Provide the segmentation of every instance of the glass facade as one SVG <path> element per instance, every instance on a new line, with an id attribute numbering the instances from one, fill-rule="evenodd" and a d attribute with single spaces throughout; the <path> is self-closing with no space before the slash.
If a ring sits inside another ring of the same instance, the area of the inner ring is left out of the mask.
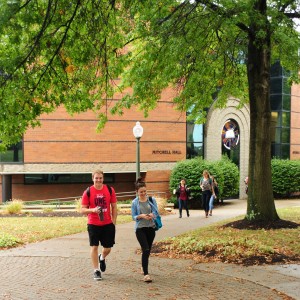
<path id="1" fill-rule="evenodd" d="M 192 158 L 198 156 L 202 156 L 203 158 L 203 150 L 204 152 L 203 145 L 203 124 L 196 124 L 192 122 L 187 122 L 187 134 L 186 138 L 187 144 L 187 149 L 186 154 L 187 152 L 186 158 Z"/>
<path id="2" fill-rule="evenodd" d="M 270 101 L 272 113 L 271 126 L 271 154 L 273 158 L 278 157 L 276 158 L 289 159 L 290 157 L 290 116 L 291 94 L 291 88 L 288 83 L 287 80 L 289 73 L 284 70 L 278 61 L 271 67 Z"/>

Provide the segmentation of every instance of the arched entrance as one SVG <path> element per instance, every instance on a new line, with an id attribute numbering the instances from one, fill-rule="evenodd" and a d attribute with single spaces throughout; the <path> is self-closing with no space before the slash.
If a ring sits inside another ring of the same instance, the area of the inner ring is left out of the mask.
<path id="1" fill-rule="evenodd" d="M 239 148 L 229 152 L 230 158 L 238 164 L 240 173 L 239 186 L 239 198 L 243 199 L 247 197 L 245 193 L 244 179 L 248 174 L 249 152 L 250 128 L 250 113 L 248 105 L 244 105 L 243 107 L 239 108 L 240 103 L 238 99 L 230 98 L 225 108 L 215 108 L 212 106 L 209 111 L 207 117 L 207 122 L 205 123 L 204 138 L 204 158 L 208 160 L 220 160 L 223 152 L 223 143 L 219 143 L 222 136 L 222 131 L 228 120 L 234 121 L 237 125 L 239 129 L 239 139 L 237 144 Z"/>

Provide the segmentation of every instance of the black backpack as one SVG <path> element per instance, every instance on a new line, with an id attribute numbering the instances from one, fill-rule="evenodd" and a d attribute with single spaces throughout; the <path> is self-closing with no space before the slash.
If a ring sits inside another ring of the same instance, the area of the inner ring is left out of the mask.
<path id="1" fill-rule="evenodd" d="M 90 198 L 90 188 L 89 186 L 86 190 L 86 193 L 88 197 L 89 200 Z M 106 185 L 109 191 L 111 197 L 112 193 L 112 189 L 111 186 L 107 185 Z"/>

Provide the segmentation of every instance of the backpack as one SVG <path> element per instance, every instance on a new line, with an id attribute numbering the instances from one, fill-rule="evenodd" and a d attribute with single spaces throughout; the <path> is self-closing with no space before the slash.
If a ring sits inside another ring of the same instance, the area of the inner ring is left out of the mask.
<path id="1" fill-rule="evenodd" d="M 90 188 L 89 186 L 86 190 L 86 193 L 88 197 L 89 200 L 90 198 Z M 109 191 L 111 197 L 112 193 L 112 188 L 108 185 L 106 185 Z"/>
<path id="2" fill-rule="evenodd" d="M 159 212 L 157 216 L 155 220 L 154 218 L 155 230 L 155 231 L 159 230 L 163 225 L 162 226 L 161 216 L 159 214 Z M 153 201 L 152 196 L 149 196 L 148 198 L 151 203 L 153 204 Z"/>
<path id="3" fill-rule="evenodd" d="M 216 197 L 219 193 L 219 189 L 218 186 L 214 186 L 214 190 Z"/>

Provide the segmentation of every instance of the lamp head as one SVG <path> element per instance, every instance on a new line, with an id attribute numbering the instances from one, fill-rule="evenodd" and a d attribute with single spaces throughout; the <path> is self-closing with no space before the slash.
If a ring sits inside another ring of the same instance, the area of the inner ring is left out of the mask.
<path id="1" fill-rule="evenodd" d="M 141 138 L 143 134 L 143 127 L 139 124 L 141 123 L 137 121 L 135 126 L 133 128 L 133 134 L 135 138 Z"/>

